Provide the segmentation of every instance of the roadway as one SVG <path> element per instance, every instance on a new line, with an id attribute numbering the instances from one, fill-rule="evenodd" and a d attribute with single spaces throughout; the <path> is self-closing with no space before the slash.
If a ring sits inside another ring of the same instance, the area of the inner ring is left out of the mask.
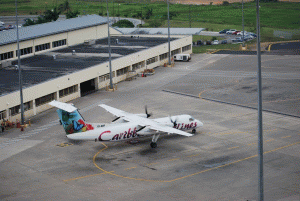
<path id="1" fill-rule="evenodd" d="M 114 117 L 96 105 L 103 103 L 133 113 L 143 113 L 144 105 L 148 105 L 148 111 L 153 113 L 153 118 L 181 114 L 190 114 L 204 123 L 204 127 L 198 130 L 194 137 L 186 137 L 174 135 L 167 135 L 159 138 L 157 148 L 152 150 L 149 146 L 151 139 L 147 137 L 131 143 L 124 142 L 104 143 L 68 141 L 63 130 L 58 123 L 55 109 L 48 110 L 32 118 L 32 125 L 23 132 L 16 130 L 10 130 L 0 135 L 0 146 L 2 153 L 0 159 L 0 176 L 1 180 L 0 199 L 7 200 L 192 200 L 257 200 L 258 189 L 257 140 L 257 110 L 163 91 L 172 84 L 179 89 L 183 87 L 187 93 L 191 93 L 188 88 L 184 87 L 192 82 L 197 85 L 196 77 L 191 77 L 190 82 L 178 83 L 193 74 L 197 75 L 200 81 L 206 76 L 200 76 L 199 72 L 206 73 L 210 79 L 222 84 L 223 76 L 228 76 L 235 66 L 234 60 L 240 62 L 240 56 L 204 54 L 192 55 L 192 61 L 188 63 L 181 62 L 177 63 L 174 68 L 156 68 L 155 75 L 144 78 L 140 77 L 134 80 L 118 83 L 118 91 L 112 92 L 100 91 L 72 101 L 79 108 L 86 121 L 93 122 L 110 122 Z M 263 116 L 264 122 L 265 200 L 276 201 L 300 200 L 299 181 L 299 164 L 300 132 L 299 118 L 264 111 Z M 217 69 L 218 63 L 228 59 L 228 64 L 223 66 L 222 70 Z M 248 62 L 253 56 L 243 56 Z M 201 87 L 197 93 L 206 94 Z M 263 61 L 269 60 L 268 56 L 263 56 Z M 210 85 L 206 84 L 207 92 L 211 89 Z M 300 65 L 296 63 L 295 69 Z M 276 88 L 271 91 L 276 93 Z"/>

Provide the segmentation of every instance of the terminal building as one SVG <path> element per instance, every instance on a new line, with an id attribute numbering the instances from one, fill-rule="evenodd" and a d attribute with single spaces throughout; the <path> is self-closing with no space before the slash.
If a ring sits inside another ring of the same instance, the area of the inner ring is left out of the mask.
<path id="1" fill-rule="evenodd" d="M 107 86 L 110 78 L 109 65 L 108 42 L 108 24 L 106 18 L 96 15 L 89 15 L 76 18 L 19 28 L 19 43 L 22 74 L 23 100 L 26 119 L 52 107 L 48 103 L 54 100 L 65 102 L 81 97 Z M 110 27 L 111 41 L 112 75 L 114 84 L 126 79 L 131 71 L 137 73 L 163 65 L 168 62 L 168 39 L 166 35 L 124 35 L 116 29 Z M 20 118 L 19 72 L 17 68 L 18 61 L 17 48 L 17 34 L 15 29 L 0 33 L 0 124 L 4 118 L 13 121 Z M 192 36 L 180 35 L 172 35 L 171 40 L 171 56 L 180 53 L 192 53 Z"/>

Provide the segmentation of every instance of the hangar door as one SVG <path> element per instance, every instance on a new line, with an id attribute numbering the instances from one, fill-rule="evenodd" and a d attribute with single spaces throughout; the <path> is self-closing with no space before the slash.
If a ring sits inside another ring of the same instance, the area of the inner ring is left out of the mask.
<path id="1" fill-rule="evenodd" d="M 80 87 L 81 97 L 82 97 L 91 93 L 95 92 L 96 90 L 95 83 L 95 79 L 91 79 L 91 80 L 86 81 L 82 83 L 80 83 Z"/>

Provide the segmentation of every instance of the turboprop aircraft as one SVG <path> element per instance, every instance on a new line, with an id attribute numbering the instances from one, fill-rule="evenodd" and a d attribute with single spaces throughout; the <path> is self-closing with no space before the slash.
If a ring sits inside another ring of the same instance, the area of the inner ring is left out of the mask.
<path id="1" fill-rule="evenodd" d="M 147 108 L 145 108 L 145 114 L 133 114 L 114 108 L 104 104 L 98 105 L 118 117 L 109 124 L 97 123 L 86 123 L 80 114 L 77 108 L 70 104 L 57 101 L 51 101 L 49 104 L 58 108 L 57 112 L 68 138 L 74 140 L 86 140 L 105 141 L 112 141 L 112 142 L 131 139 L 143 136 L 152 135 L 152 141 L 149 145 L 153 148 L 157 148 L 157 141 L 161 133 L 176 134 L 187 136 L 192 136 L 194 135 L 183 131 L 186 130 L 192 130 L 192 134 L 196 132 L 196 128 L 203 126 L 203 123 L 189 115 L 182 115 L 153 119 L 148 118 L 152 115 L 148 113 Z"/>

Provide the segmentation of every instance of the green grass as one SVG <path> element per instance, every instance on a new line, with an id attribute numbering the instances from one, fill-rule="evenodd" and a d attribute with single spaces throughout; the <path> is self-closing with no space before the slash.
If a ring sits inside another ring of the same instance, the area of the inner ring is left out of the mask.
<path id="1" fill-rule="evenodd" d="M 178 15 L 172 19 L 183 25 L 181 27 L 189 27 L 189 11 L 191 11 L 191 19 L 193 27 L 199 23 L 208 24 L 217 24 L 221 27 L 228 28 L 228 25 L 235 27 L 241 26 L 242 20 L 241 3 L 233 3 L 228 6 L 216 5 L 208 5 L 204 6 L 200 5 L 192 5 L 170 4 L 170 12 Z M 300 26 L 299 12 L 300 8 L 300 3 L 282 2 L 275 3 L 260 3 L 260 16 L 261 26 L 265 27 L 281 29 L 298 29 Z M 111 16 L 115 16 L 119 13 L 122 16 L 127 15 L 130 17 L 142 11 L 145 16 L 146 8 L 153 8 L 153 14 L 152 19 L 166 20 L 164 16 L 167 14 L 167 7 L 165 3 L 161 2 L 145 3 L 141 4 L 135 3 L 128 3 L 132 0 L 123 0 L 122 3 L 109 3 L 109 11 Z M 47 9 L 51 9 L 65 2 L 65 0 L 24 0 L 18 2 L 18 10 L 21 14 L 42 13 Z M 102 1 L 88 0 L 69 0 L 69 3 L 72 9 L 79 10 L 81 14 L 97 14 L 100 12 L 106 13 L 106 3 Z M 249 3 L 244 3 L 244 13 L 245 25 L 248 27 L 255 27 L 256 21 L 256 10 L 254 1 Z M 0 13 L 3 15 L 15 15 L 15 5 L 14 0 L 1 0 L 0 7 Z M 212 27 L 214 30 L 219 29 L 218 25 L 216 28 Z"/>
<path id="2" fill-rule="evenodd" d="M 193 53 L 205 53 L 209 51 L 210 50 L 228 49 L 233 50 L 239 50 L 241 44 L 221 44 L 217 45 L 208 45 L 196 47 L 193 47 Z"/>
<path id="3" fill-rule="evenodd" d="M 206 28 L 210 31 L 219 31 L 228 28 L 242 30 L 242 18 L 241 3 L 233 3 L 227 6 L 219 5 L 194 5 L 170 4 L 170 13 L 178 14 L 171 19 L 171 27 L 190 27 L 190 18 L 192 28 Z M 300 12 L 300 3 L 284 2 L 260 3 L 261 42 L 285 40 L 287 39 L 275 38 L 273 35 L 274 30 L 282 30 L 287 31 L 295 29 L 299 29 L 300 25 L 299 10 Z M 153 15 L 150 20 L 156 20 L 162 23 L 160 27 L 167 27 L 167 22 L 166 18 L 167 10 L 167 4 L 163 2 L 152 2 L 143 0 L 143 3 L 131 3 L 133 0 L 119 0 L 118 3 L 109 3 L 109 10 L 110 16 L 117 16 L 119 13 L 121 17 L 131 17 L 142 11 L 145 16 L 147 8 L 153 8 Z M 47 9 L 52 9 L 56 6 L 63 4 L 66 0 L 18 0 L 18 11 L 19 15 L 30 14 L 42 14 Z M 69 0 L 71 9 L 80 11 L 80 14 L 93 14 L 106 13 L 106 1 L 102 0 Z M 244 3 L 244 22 L 246 31 L 256 32 L 256 6 L 254 2 Z M 15 0 L 0 0 L 0 11 L 1 15 L 15 15 Z M 143 27 L 149 26 L 149 20 L 144 20 L 146 23 Z M 203 37 L 202 40 L 211 40 L 211 37 Z M 292 37 L 294 39 L 300 39 L 300 35 Z"/>

